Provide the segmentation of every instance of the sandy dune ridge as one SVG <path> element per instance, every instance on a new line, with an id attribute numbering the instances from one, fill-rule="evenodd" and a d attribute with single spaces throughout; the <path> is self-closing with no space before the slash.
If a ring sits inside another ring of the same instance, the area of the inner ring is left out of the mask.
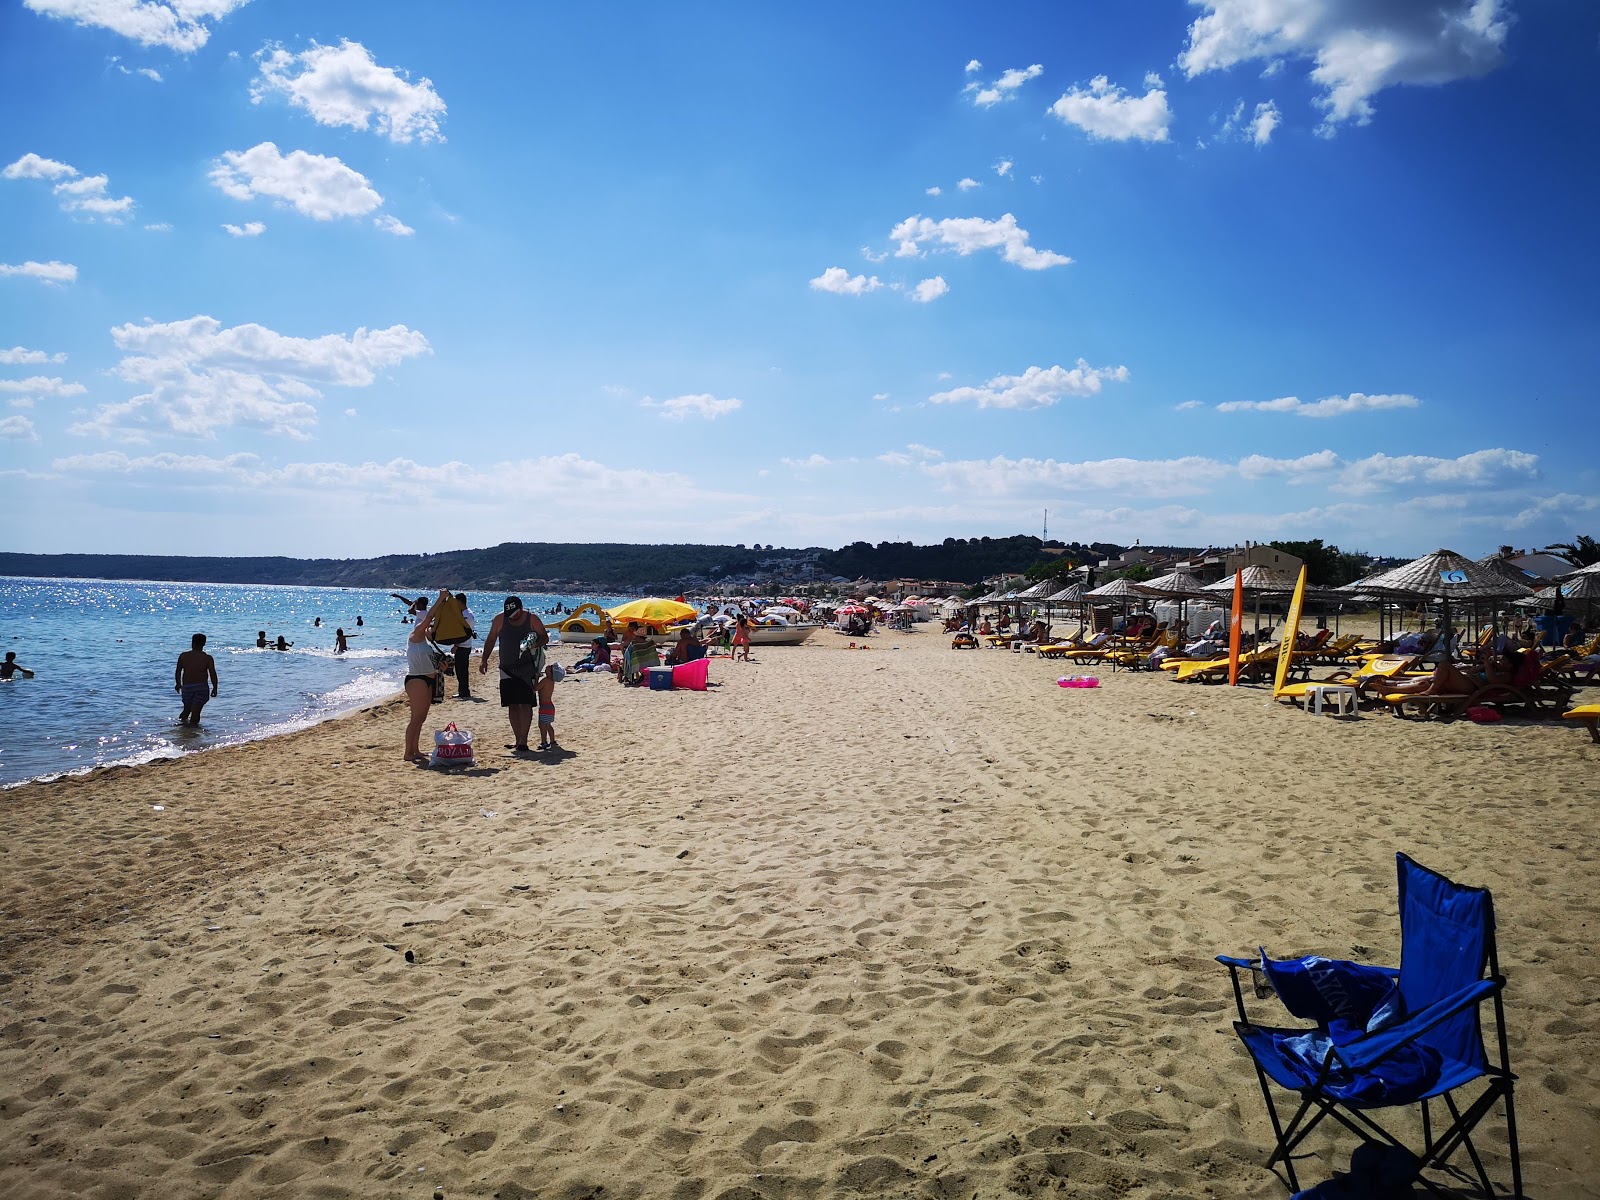
<path id="1" fill-rule="evenodd" d="M 1055 688 L 1062 665 L 996 651 L 952 652 L 941 635 L 918 631 L 851 652 L 832 633 L 737 664 L 716 660 L 708 693 L 652 693 L 576 677 L 556 689 L 563 756 L 550 762 L 501 757 L 505 726 L 497 704 L 448 702 L 434 712 L 479 734 L 480 768 L 448 777 L 399 762 L 403 711 L 396 702 L 269 742 L 6 792 L 0 878 L 4 997 L 0 1087 L 0 1192 L 8 1196 L 406 1196 L 770 1198 L 852 1196 L 1272 1197 L 1284 1191 L 1261 1166 L 1271 1136 L 1253 1076 L 1231 1030 L 1232 997 L 1215 952 L 1323 952 L 1391 963 L 1398 957 L 1394 852 L 1496 891 L 1529 1194 L 1544 1199 L 1600 1196 L 1600 969 L 1595 966 L 1597 757 L 1578 729 L 1313 718 L 1272 704 L 1266 694 L 1109 672 L 1093 692 Z M 1328 1135 L 1301 1171 L 1306 1184 L 1347 1165 L 1350 1139 Z M 1498 1168 L 1504 1143 L 1498 1119 L 1480 1141 Z"/>

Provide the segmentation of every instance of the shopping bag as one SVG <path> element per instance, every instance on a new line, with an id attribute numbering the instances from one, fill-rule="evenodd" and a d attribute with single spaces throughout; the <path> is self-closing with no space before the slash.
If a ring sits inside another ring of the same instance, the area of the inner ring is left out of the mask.
<path id="1" fill-rule="evenodd" d="M 430 766 L 471 766 L 475 764 L 472 732 L 458 729 L 454 722 L 434 734 L 435 746 L 430 759 Z"/>

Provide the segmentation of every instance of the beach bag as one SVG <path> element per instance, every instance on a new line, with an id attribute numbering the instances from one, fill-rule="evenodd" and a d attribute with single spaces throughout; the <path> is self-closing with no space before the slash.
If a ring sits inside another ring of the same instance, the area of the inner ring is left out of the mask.
<path id="1" fill-rule="evenodd" d="M 546 657 L 545 647 L 541 644 L 539 636 L 536 632 L 530 632 L 517 644 L 517 653 L 514 661 L 502 664 L 507 673 L 532 688 L 536 688 L 544 672 Z"/>
<path id="2" fill-rule="evenodd" d="M 435 746 L 430 759 L 430 766 L 474 766 L 473 735 L 470 731 L 460 730 L 453 722 L 434 734 Z"/>

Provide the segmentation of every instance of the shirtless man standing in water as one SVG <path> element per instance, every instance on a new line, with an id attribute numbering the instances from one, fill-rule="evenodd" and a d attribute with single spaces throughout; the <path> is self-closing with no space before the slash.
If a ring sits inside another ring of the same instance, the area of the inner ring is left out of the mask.
<path id="1" fill-rule="evenodd" d="M 197 633 L 192 637 L 192 648 L 178 657 L 175 673 L 175 690 L 180 693 L 184 706 L 179 718 L 180 724 L 198 728 L 201 710 L 209 699 L 218 695 L 218 679 L 213 657 L 204 651 L 207 636 Z"/>

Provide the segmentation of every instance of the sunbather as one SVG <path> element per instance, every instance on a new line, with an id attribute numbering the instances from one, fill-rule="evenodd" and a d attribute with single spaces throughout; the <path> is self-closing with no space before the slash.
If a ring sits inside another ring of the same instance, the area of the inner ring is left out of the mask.
<path id="1" fill-rule="evenodd" d="M 1382 688 L 1384 695 L 1407 695 L 1412 696 L 1435 695 L 1451 695 L 1470 696 L 1482 686 L 1482 681 L 1464 672 L 1453 663 L 1447 660 L 1438 664 L 1430 676 L 1397 683 L 1387 684 Z"/>

